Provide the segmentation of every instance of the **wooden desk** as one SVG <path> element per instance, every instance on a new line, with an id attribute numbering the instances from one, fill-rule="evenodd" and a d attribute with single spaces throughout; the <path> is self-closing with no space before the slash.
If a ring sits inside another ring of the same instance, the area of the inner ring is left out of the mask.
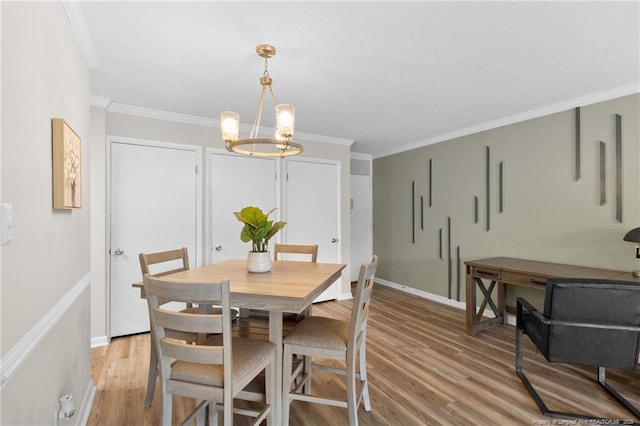
<path id="1" fill-rule="evenodd" d="M 214 282 L 228 279 L 230 283 L 230 304 L 235 307 L 259 309 L 269 311 L 269 340 L 276 345 L 276 391 L 274 409 L 274 424 L 279 425 L 283 406 L 282 400 L 283 312 L 301 313 L 325 290 L 339 277 L 346 264 L 335 264 L 283 261 L 274 261 L 271 272 L 260 274 L 248 273 L 244 259 L 226 261 L 179 272 L 171 275 L 172 280 L 182 280 L 192 282 Z M 141 297 L 145 297 L 144 288 L 140 282 L 132 285 L 141 289 Z"/>
<path id="2" fill-rule="evenodd" d="M 640 282 L 640 278 L 634 276 L 629 272 L 546 262 L 504 257 L 494 257 L 465 262 L 466 268 L 466 331 L 468 335 L 475 335 L 481 330 L 499 323 L 506 323 L 505 306 L 505 285 L 545 289 L 547 279 L 556 277 L 575 278 L 613 279 Z M 496 317 L 487 319 L 482 317 L 488 305 L 492 310 Z M 477 302 L 477 291 L 478 287 L 484 296 L 479 308 Z M 497 287 L 497 306 L 492 296 Z M 483 280 L 490 282 L 487 288 Z"/>

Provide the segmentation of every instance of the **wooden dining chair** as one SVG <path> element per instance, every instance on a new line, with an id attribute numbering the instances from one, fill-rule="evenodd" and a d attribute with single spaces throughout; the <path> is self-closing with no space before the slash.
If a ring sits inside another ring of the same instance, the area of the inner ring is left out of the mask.
<path id="1" fill-rule="evenodd" d="M 283 360 L 283 424 L 288 424 L 290 404 L 292 400 L 297 400 L 348 408 L 349 425 L 358 425 L 357 413 L 360 402 L 363 401 L 365 410 L 371 411 L 366 364 L 366 331 L 374 279 L 379 257 L 374 255 L 371 263 L 361 266 L 350 320 L 346 321 L 318 316 L 311 316 L 302 320 L 294 330 L 284 339 Z M 314 368 L 346 376 L 346 397 L 340 400 L 311 394 L 312 372 Z M 341 369 L 313 362 L 313 356 L 338 360 L 344 364 Z M 293 355 L 302 355 L 306 361 L 293 368 Z"/>
<path id="2" fill-rule="evenodd" d="M 190 268 L 189 261 L 188 250 L 185 246 L 181 248 L 151 253 L 140 253 L 139 258 L 142 275 L 148 274 L 156 277 L 160 277 L 187 270 Z M 149 370 L 148 375 L 147 390 L 145 400 L 145 407 L 149 408 L 152 404 L 156 380 L 159 374 L 159 368 L 157 355 L 152 341 L 150 352 Z M 185 339 L 197 340 L 197 335 L 193 335 L 177 334 L 173 337 L 179 337 Z M 191 303 L 187 303 L 184 312 L 197 313 L 198 309 L 193 307 Z M 237 311 L 232 309 L 232 321 L 237 317 Z M 151 338 L 153 342 L 153 330 L 151 330 Z M 165 303 L 165 301 L 161 301 L 161 305 Z M 220 307 L 216 309 L 220 312 Z"/>
<path id="3" fill-rule="evenodd" d="M 186 247 L 160 252 L 148 253 L 139 253 L 139 260 L 143 278 L 147 274 L 155 276 L 164 276 L 173 273 L 184 271 L 189 269 L 189 262 L 188 251 Z M 147 387 L 144 406 L 147 408 L 151 406 L 155 389 L 156 378 L 159 376 L 159 370 L 158 359 L 154 343 L 153 329 L 151 329 L 151 341 L 150 356 Z M 192 312 L 197 312 L 197 309 L 193 309 L 192 304 L 187 304 L 186 309 Z M 149 313 L 151 324 L 151 313 Z M 161 300 L 161 304 L 165 304 Z"/>
<path id="4" fill-rule="evenodd" d="M 313 263 L 317 262 L 318 245 L 306 245 L 280 244 L 276 243 L 274 246 L 274 260 L 307 261 Z M 311 304 L 306 310 L 299 314 L 284 314 L 284 320 L 290 320 L 299 321 L 310 315 L 312 307 Z"/>
<path id="5" fill-rule="evenodd" d="M 317 262 L 318 245 L 304 245 L 282 244 L 275 243 L 274 248 L 274 261 L 284 260 L 297 261 L 305 261 L 315 263 Z M 268 312 L 266 311 L 255 309 L 241 309 L 241 316 L 246 318 L 249 317 L 254 319 L 259 318 L 265 319 L 268 318 Z M 311 306 L 306 310 L 299 314 L 289 313 L 285 313 L 283 317 L 284 321 L 299 321 L 309 315 L 311 311 Z M 286 260 L 282 258 L 286 256 Z"/>
<path id="6" fill-rule="evenodd" d="M 222 408 L 224 426 L 233 425 L 233 413 L 254 417 L 253 425 L 258 425 L 266 419 L 268 424 L 273 424 L 272 406 L 276 388 L 276 346 L 272 343 L 231 337 L 231 310 L 229 304 L 229 281 L 213 282 L 189 282 L 172 280 L 171 276 L 155 277 L 146 274 L 143 279 L 150 313 L 155 346 L 159 356 L 162 403 L 162 426 L 172 425 L 172 400 L 174 394 L 197 399 L 196 407 L 180 424 L 187 424 L 204 412 L 208 411 L 209 424 L 217 424 L 218 410 Z M 199 313 L 181 312 L 163 309 L 160 302 L 169 300 L 199 305 Z M 264 372 L 264 395 L 259 397 L 244 389 Z M 262 401 L 261 408 L 250 408 L 234 409 L 234 398 Z M 207 340 L 191 342 L 170 337 L 176 333 L 208 334 Z M 214 305 L 220 306 L 221 310 L 202 309 Z"/>

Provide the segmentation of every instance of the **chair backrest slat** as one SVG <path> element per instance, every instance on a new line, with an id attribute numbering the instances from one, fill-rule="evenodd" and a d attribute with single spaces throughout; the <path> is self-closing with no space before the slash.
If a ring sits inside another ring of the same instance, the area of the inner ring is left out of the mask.
<path id="1" fill-rule="evenodd" d="M 164 356 L 182 361 L 203 364 L 224 364 L 224 350 L 222 346 L 213 346 L 195 345 L 168 338 L 164 338 L 160 343 L 162 352 Z"/>
<path id="2" fill-rule="evenodd" d="M 222 314 L 207 314 L 203 307 L 203 313 L 185 313 L 165 310 L 161 308 L 155 308 L 155 315 L 157 324 L 172 330 L 187 332 L 204 333 L 213 333 L 218 334 L 223 332 L 222 319 Z"/>
<path id="3" fill-rule="evenodd" d="M 374 255 L 370 264 L 361 265 L 357 284 L 350 324 L 349 333 L 349 343 L 355 345 L 362 337 L 360 334 L 366 331 L 367 324 L 375 275 L 378 263 L 378 257 Z"/>
<path id="4" fill-rule="evenodd" d="M 139 257 L 142 275 L 147 274 L 158 276 L 160 276 L 189 269 L 189 264 L 188 251 L 186 247 L 161 252 L 149 253 L 141 253 Z M 151 271 L 153 266 L 168 263 L 171 265 L 176 265 L 177 267 L 170 269 L 172 270 L 155 271 Z M 181 262 L 181 266 L 177 265 Z"/>
<path id="5" fill-rule="evenodd" d="M 274 246 L 274 261 L 280 260 L 279 257 L 280 254 L 308 255 L 310 256 L 310 262 L 315 263 L 317 262 L 317 253 L 318 245 L 304 245 L 282 244 L 277 244 L 277 242 Z"/>

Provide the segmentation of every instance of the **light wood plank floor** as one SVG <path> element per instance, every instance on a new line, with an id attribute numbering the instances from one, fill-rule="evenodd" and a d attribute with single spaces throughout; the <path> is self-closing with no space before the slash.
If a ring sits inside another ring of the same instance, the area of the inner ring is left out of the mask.
<path id="1" fill-rule="evenodd" d="M 514 372 L 515 331 L 513 326 L 497 326 L 471 338 L 465 334 L 464 311 L 378 285 L 374 289 L 368 332 L 368 361 L 372 411 L 367 413 L 360 406 L 359 419 L 361 425 L 537 425 L 572 424 L 544 418 Z M 92 350 L 92 375 L 97 391 L 88 425 L 157 425 L 160 417 L 159 395 L 157 386 L 153 407 L 143 408 L 149 352 L 149 334 L 111 339 L 111 345 Z M 590 368 L 547 363 L 525 336 L 525 371 L 551 409 L 638 421 L 597 385 L 595 368 Z M 291 425 L 343 425 L 348 423 L 345 409 L 294 401 L 291 407 Z M 640 407 L 640 373 L 608 369 L 608 381 L 635 405 Z M 339 396 L 346 389 L 342 378 L 320 373 L 314 377 L 314 391 Z M 314 305 L 314 314 L 347 319 L 352 301 L 332 301 Z M 174 397 L 174 420 L 182 418 L 192 405 L 191 400 Z"/>

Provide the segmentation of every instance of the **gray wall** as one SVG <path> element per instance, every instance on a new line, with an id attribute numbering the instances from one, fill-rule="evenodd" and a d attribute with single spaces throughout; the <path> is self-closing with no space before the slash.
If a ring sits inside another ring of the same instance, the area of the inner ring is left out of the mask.
<path id="1" fill-rule="evenodd" d="M 1 308 L 2 379 L 0 423 L 10 425 L 51 424 L 58 400 L 63 394 L 73 393 L 78 413 L 84 400 L 88 400 L 93 388 L 90 375 L 90 287 L 89 234 L 90 212 L 88 147 L 89 113 L 89 71 L 61 3 L 57 2 L 2 2 L 2 130 L 1 192 L 2 202 L 13 204 L 16 228 L 13 241 L 1 249 Z M 71 211 L 53 211 L 52 206 L 52 176 L 51 121 L 53 117 L 64 118 L 82 139 L 83 209 Z M 78 414 L 71 420 L 60 424 L 72 424 L 79 418 Z"/>
<path id="2" fill-rule="evenodd" d="M 458 272 L 455 264 L 456 248 L 460 247 L 462 261 L 493 256 L 506 256 L 623 270 L 627 271 L 637 268 L 633 245 L 621 239 L 627 231 L 640 225 L 640 170 L 639 94 L 581 107 L 582 177 L 576 182 L 574 178 L 575 111 L 571 110 L 478 133 L 374 160 L 373 169 L 374 205 L 374 251 L 381 258 L 377 276 L 390 282 L 448 298 L 447 221 L 451 218 L 451 228 L 453 300 L 457 298 L 456 284 L 459 273 L 461 283 L 460 300 L 464 302 L 464 263 Z M 623 115 L 623 223 L 616 222 L 615 185 L 615 113 Z M 599 204 L 599 144 L 600 140 L 606 143 L 606 205 Z M 490 146 L 490 230 L 486 231 L 485 151 Z M 504 212 L 498 212 L 498 168 L 501 161 L 504 165 Z M 411 203 L 411 185 L 413 180 L 416 188 L 416 243 L 412 244 Z M 433 163 L 432 206 L 428 207 L 429 159 Z M 420 195 L 425 199 L 424 230 L 420 229 Z M 479 198 L 479 223 L 474 223 L 474 195 Z M 540 300 L 541 292 L 519 290 L 521 294 Z M 439 256 L 439 231 L 443 228 L 443 260 Z"/>
<path id="3" fill-rule="evenodd" d="M 171 114 L 165 114 L 168 119 L 144 116 L 147 112 L 137 115 L 134 108 L 132 113 L 126 113 L 128 107 L 117 106 L 113 107 L 92 107 L 92 134 L 95 134 L 95 148 L 105 152 L 109 148 L 105 144 L 106 136 L 117 136 L 135 139 L 187 144 L 203 147 L 203 180 L 206 179 L 206 148 L 224 149 L 224 144 L 220 137 L 220 130 L 205 119 L 198 120 L 197 116 L 180 123 L 180 117 L 173 119 Z M 108 238 L 104 239 L 105 227 L 109 219 L 104 208 L 94 210 L 92 221 L 92 252 L 94 253 L 92 271 L 97 272 L 92 284 L 92 319 L 91 334 L 95 345 L 106 341 L 107 329 L 107 307 L 108 281 L 105 274 L 109 267 L 107 252 Z M 300 156 L 340 161 L 342 189 L 341 193 L 342 221 L 340 237 L 342 258 L 344 263 L 349 263 L 351 246 L 350 241 L 349 191 L 350 183 L 350 154 L 348 142 L 343 140 L 338 143 L 330 143 L 307 140 L 302 136 L 295 139 L 304 144 L 304 153 Z M 104 172 L 96 173 L 94 185 L 94 197 L 107 198 Z M 107 157 L 102 153 L 93 155 L 92 168 L 104 171 Z M 350 294 L 349 278 L 350 274 L 350 264 L 343 272 L 341 295 Z M 207 212 L 205 192 L 209 189 L 203 181 L 203 217 L 205 221 Z M 206 245 L 206 235 L 203 235 L 203 244 Z M 201 253 L 205 254 L 205 247 L 201 247 Z M 207 227 L 202 226 L 203 233 Z"/>

